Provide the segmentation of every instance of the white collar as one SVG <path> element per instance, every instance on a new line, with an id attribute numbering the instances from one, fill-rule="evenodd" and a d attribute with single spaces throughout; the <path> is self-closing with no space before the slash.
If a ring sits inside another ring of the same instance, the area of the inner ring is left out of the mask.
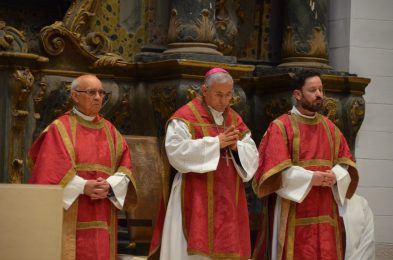
<path id="1" fill-rule="evenodd" d="M 297 115 L 304 117 L 304 118 L 313 119 L 316 117 L 316 114 L 315 114 L 312 116 L 305 115 L 300 112 L 295 106 L 293 106 L 291 111 L 290 112 Z"/>
<path id="2" fill-rule="evenodd" d="M 95 118 L 97 116 L 88 116 L 79 111 L 76 107 L 73 107 L 73 112 L 84 119 L 85 120 L 92 122 Z"/>
<path id="3" fill-rule="evenodd" d="M 220 112 L 216 110 L 210 106 L 208 104 L 208 107 L 214 119 L 217 124 L 221 125 L 224 119 L 223 116 L 223 112 Z"/>

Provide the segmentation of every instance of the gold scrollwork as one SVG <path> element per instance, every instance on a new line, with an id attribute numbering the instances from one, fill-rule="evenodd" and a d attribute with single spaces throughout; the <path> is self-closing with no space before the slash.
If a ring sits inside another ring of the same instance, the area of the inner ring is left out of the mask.
<path id="1" fill-rule="evenodd" d="M 195 98 L 199 95 L 199 87 L 195 86 L 191 86 L 186 90 L 187 94 L 187 100 L 190 101 Z"/>
<path id="2" fill-rule="evenodd" d="M 95 61 L 93 66 L 97 68 L 102 67 L 107 67 L 122 66 L 126 66 L 126 64 L 124 61 L 123 57 L 113 53 L 106 53 L 105 55 L 101 56 Z"/>
<path id="3" fill-rule="evenodd" d="M 42 28 L 40 33 L 42 44 L 46 52 L 53 56 L 60 55 L 64 50 L 67 43 L 70 43 L 75 49 L 81 55 L 88 59 L 95 61 L 101 56 L 111 52 L 112 48 L 109 39 L 104 34 L 97 32 L 85 32 L 86 28 L 85 27 L 89 18 L 95 15 L 94 11 L 95 11 L 97 4 L 97 0 L 75 0 L 72 4 L 63 20 L 64 21 L 57 21 L 51 25 Z M 108 63 L 100 63 L 104 65 Z"/>
<path id="4" fill-rule="evenodd" d="M 339 120 L 337 112 L 337 102 L 335 99 L 331 98 L 325 98 L 324 100 L 323 107 L 326 112 L 325 115 L 333 122 L 337 125 L 339 122 Z"/>
<path id="5" fill-rule="evenodd" d="M 364 107 L 364 101 L 360 100 L 354 100 L 350 106 L 350 117 L 352 126 L 356 127 L 360 127 L 361 124 L 363 120 L 365 112 Z"/>

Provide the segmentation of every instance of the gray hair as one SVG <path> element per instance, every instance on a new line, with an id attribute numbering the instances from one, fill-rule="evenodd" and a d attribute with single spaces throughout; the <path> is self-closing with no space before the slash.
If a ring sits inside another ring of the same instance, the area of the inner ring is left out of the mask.
<path id="1" fill-rule="evenodd" d="M 204 83 L 206 87 L 210 87 L 213 83 L 222 83 L 229 82 L 233 84 L 233 80 L 232 76 L 228 73 L 224 72 L 218 72 L 210 75 L 206 78 L 205 79 Z"/>
<path id="2" fill-rule="evenodd" d="M 79 85 L 79 83 L 78 78 L 76 78 L 72 81 L 71 86 L 71 90 L 76 90 L 76 89 Z"/>

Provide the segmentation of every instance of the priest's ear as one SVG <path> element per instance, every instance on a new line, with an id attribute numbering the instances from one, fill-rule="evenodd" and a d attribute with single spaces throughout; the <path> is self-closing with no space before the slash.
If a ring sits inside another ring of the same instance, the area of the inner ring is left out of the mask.
<path id="1" fill-rule="evenodd" d="M 72 90 L 71 91 L 71 97 L 73 101 L 74 104 L 78 104 L 79 102 L 79 95 L 76 91 Z"/>
<path id="2" fill-rule="evenodd" d="M 297 101 L 301 100 L 302 96 L 302 92 L 301 89 L 294 89 L 292 94 L 293 94 L 294 97 L 296 101 Z"/>
<path id="3" fill-rule="evenodd" d="M 201 87 L 201 90 L 202 96 L 206 96 L 208 89 L 208 88 L 204 83 Z"/>

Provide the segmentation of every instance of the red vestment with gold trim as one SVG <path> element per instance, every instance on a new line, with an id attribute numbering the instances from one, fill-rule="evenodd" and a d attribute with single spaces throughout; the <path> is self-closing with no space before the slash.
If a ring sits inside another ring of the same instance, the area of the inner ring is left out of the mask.
<path id="1" fill-rule="evenodd" d="M 210 257 L 214 259 L 218 258 L 235 259 L 248 259 L 251 253 L 248 212 L 245 192 L 243 183 L 237 172 L 231 159 L 226 160 L 226 149 L 222 149 L 217 169 L 208 173 L 194 173 L 190 172 L 183 175 L 182 182 L 182 206 L 183 230 L 187 243 L 187 250 L 189 254 L 196 254 Z M 199 96 L 176 111 L 170 120 L 176 119 L 181 120 L 187 124 L 193 139 L 198 139 L 208 136 L 215 137 L 232 125 L 243 135 L 249 131 L 240 116 L 230 108 L 224 112 L 224 125 L 216 125 L 207 107 Z M 162 207 L 158 218 L 151 245 L 150 254 L 154 253 L 159 248 L 164 222 L 165 212 Z"/>
<path id="2" fill-rule="evenodd" d="M 253 180 L 254 191 L 261 197 L 271 194 L 282 187 L 282 171 L 287 168 L 296 165 L 312 171 L 322 171 L 331 170 L 334 165 L 339 164 L 347 165 L 351 180 L 346 196 L 351 197 L 355 191 L 358 181 L 358 174 L 348 146 L 344 137 L 337 127 L 327 118 L 319 114 L 313 119 L 309 119 L 293 114 L 285 114 L 273 121 L 266 132 L 259 147 L 260 160 L 258 169 Z M 343 259 L 342 222 L 339 217 L 338 208 L 333 195 L 332 189 L 328 187 L 313 186 L 304 200 L 300 203 L 282 199 L 280 222 L 285 224 L 279 228 L 277 256 L 281 259 L 295 259 L 299 260 L 312 259 Z M 254 253 L 254 259 L 269 259 L 269 254 L 266 250 L 270 251 L 271 245 L 271 232 L 264 232 L 272 229 L 274 208 L 270 204 L 269 212 L 264 212 L 263 217 L 264 229 L 260 233 Z M 274 198 L 269 198 L 269 201 L 274 201 Z M 280 249 L 280 243 L 284 246 Z"/>
<path id="3" fill-rule="evenodd" d="M 70 112 L 61 116 L 49 125 L 34 143 L 29 152 L 30 158 L 33 164 L 31 177 L 28 183 L 43 184 L 58 184 L 65 187 L 75 175 L 87 180 L 92 180 L 100 177 L 105 179 L 117 172 L 125 173 L 131 180 L 134 189 L 135 183 L 131 170 L 131 159 L 129 149 L 125 140 L 110 122 L 99 116 L 91 123 Z M 63 243 L 67 243 L 66 239 L 75 244 L 70 246 L 75 252 L 66 247 L 64 254 L 72 259 L 83 260 L 100 260 L 117 259 L 117 210 L 108 199 L 91 200 L 88 196 L 81 194 L 69 209 L 64 211 L 64 219 L 66 227 L 63 233 L 71 232 L 76 237 L 63 238 Z M 72 212 L 75 206 L 75 217 L 67 217 Z"/>

